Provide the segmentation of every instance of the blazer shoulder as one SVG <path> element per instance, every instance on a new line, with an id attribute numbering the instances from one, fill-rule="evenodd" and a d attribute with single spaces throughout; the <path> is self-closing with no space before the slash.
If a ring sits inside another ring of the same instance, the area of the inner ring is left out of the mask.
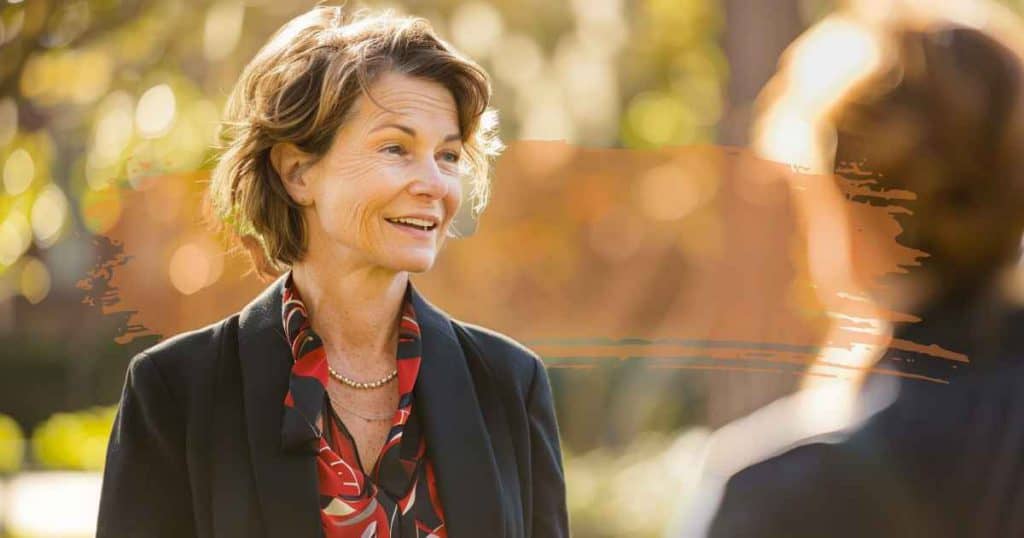
<path id="1" fill-rule="evenodd" d="M 129 370 L 134 372 L 141 368 L 155 370 L 171 390 L 178 398 L 187 399 L 194 387 L 212 382 L 215 361 L 220 352 L 221 336 L 227 325 L 237 314 L 205 326 L 172 336 L 142 351 L 132 359 Z"/>
<path id="2" fill-rule="evenodd" d="M 482 360 L 492 369 L 499 379 L 515 379 L 526 391 L 530 388 L 537 373 L 538 369 L 543 369 L 543 364 L 539 356 L 529 348 L 508 336 L 497 331 L 469 323 L 453 320 L 453 324 L 467 336 Z"/>
<path id="3" fill-rule="evenodd" d="M 171 370 L 185 366 L 189 361 L 203 360 L 208 358 L 219 351 L 219 342 L 218 336 L 224 325 L 231 318 L 226 318 L 202 327 L 174 335 L 159 342 L 142 351 L 141 355 L 146 355 L 162 370 Z"/>

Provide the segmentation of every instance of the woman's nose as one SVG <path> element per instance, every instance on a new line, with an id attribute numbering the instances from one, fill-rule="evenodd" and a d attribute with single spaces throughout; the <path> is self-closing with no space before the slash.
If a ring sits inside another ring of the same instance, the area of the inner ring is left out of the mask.
<path id="1" fill-rule="evenodd" d="M 449 181 L 433 160 L 419 167 L 409 188 L 412 194 L 436 199 L 444 198 L 448 193 L 450 187 Z"/>

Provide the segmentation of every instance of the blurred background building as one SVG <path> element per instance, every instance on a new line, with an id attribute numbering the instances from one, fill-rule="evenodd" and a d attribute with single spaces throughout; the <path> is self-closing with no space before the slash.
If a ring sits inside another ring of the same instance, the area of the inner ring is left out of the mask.
<path id="1" fill-rule="evenodd" d="M 464 216 L 458 224 L 466 238 L 450 242 L 434 271 L 416 280 L 428 297 L 453 315 L 504 331 L 540 351 L 551 372 L 562 432 L 574 534 L 581 537 L 660 536 L 710 431 L 796 389 L 829 329 L 829 315 L 813 290 L 797 236 L 798 218 L 783 172 L 745 151 L 755 98 L 776 67 L 779 54 L 796 36 L 835 7 L 834 0 L 628 0 L 422 1 L 362 3 L 422 16 L 491 74 L 507 151 L 496 167 L 492 203 L 478 222 Z M 166 336 L 217 320 L 241 307 L 264 285 L 247 271 L 247 260 L 206 230 L 202 199 L 221 107 L 242 67 L 277 26 L 313 4 L 249 0 L 8 0 L 0 5 L 0 414 L 0 522 L 19 537 L 91 532 L 95 484 L 127 362 L 134 353 Z M 85 529 L 54 529 L 42 496 L 51 480 L 63 483 Z"/>

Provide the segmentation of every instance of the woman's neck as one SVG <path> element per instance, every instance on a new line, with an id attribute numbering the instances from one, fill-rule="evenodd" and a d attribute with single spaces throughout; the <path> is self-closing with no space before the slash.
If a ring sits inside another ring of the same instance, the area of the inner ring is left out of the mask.
<path id="1" fill-rule="evenodd" d="M 307 259 L 292 265 L 292 278 L 306 307 L 313 330 L 319 335 L 334 366 L 353 373 L 360 372 L 371 376 L 392 369 L 397 343 L 401 309 L 408 281 L 408 273 L 390 271 L 375 267 L 344 268 L 344 264 L 332 263 L 317 263 L 317 260 Z"/>

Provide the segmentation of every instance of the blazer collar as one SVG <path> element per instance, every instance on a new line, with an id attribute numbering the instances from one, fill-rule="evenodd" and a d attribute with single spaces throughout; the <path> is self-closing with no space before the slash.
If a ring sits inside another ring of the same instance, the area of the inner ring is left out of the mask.
<path id="1" fill-rule="evenodd" d="M 421 331 L 423 359 L 416 386 L 414 408 L 424 429 L 430 459 L 436 472 L 438 489 L 450 536 L 502 536 L 506 526 L 500 500 L 501 486 L 492 446 L 463 350 L 455 333 L 449 316 L 425 300 L 412 288 L 412 299 Z M 238 339 L 248 439 L 258 498 L 264 515 L 268 537 L 322 536 L 314 454 L 284 450 L 281 438 L 284 398 L 287 393 L 292 361 L 281 319 L 281 296 L 286 276 L 281 276 L 240 312 Z"/>
<path id="2" fill-rule="evenodd" d="M 412 299 L 421 330 L 423 356 L 420 375 L 414 390 L 415 398 L 414 408 L 419 416 L 424 429 L 429 457 L 436 471 L 438 487 L 449 535 L 454 537 L 471 536 L 505 536 L 506 524 L 500 502 L 502 494 L 494 451 L 462 346 L 457 338 L 449 316 L 428 302 L 412 288 Z"/>
<path id="3" fill-rule="evenodd" d="M 311 454 L 294 451 L 286 451 L 282 444 L 281 430 L 283 417 L 283 402 L 288 389 L 292 360 L 281 318 L 281 297 L 286 275 L 275 281 L 241 311 L 239 319 L 238 350 L 242 375 L 246 428 L 257 493 L 268 538 L 283 538 L 295 536 L 322 536 L 315 459 Z"/>

